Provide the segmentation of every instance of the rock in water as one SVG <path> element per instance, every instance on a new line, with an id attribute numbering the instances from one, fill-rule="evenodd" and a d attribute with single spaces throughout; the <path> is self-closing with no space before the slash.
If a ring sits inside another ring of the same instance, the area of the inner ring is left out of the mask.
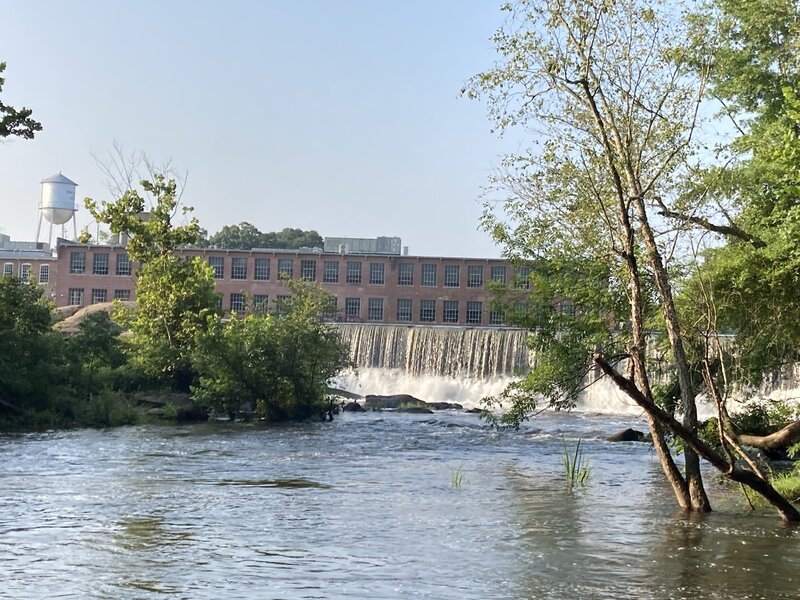
<path id="1" fill-rule="evenodd" d="M 608 441 L 617 442 L 638 441 L 642 441 L 644 437 L 644 433 L 630 428 L 628 428 L 612 435 L 607 438 Z"/>

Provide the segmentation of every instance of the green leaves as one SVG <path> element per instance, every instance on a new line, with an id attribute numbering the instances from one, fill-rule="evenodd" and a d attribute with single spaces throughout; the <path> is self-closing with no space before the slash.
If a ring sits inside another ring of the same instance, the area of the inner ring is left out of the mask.
<path id="1" fill-rule="evenodd" d="M 42 124 L 31 118 L 32 110 L 24 107 L 17 109 L 7 105 L 0 101 L 0 138 L 4 138 L 12 136 L 21 137 L 25 139 L 32 139 L 37 131 L 42 131 Z M 0 62 L 0 75 L 6 70 L 6 62 Z M 0 76 L 0 92 L 1 92 L 6 79 Z"/>
<path id="2" fill-rule="evenodd" d="M 330 295 L 314 284 L 297 280 L 286 282 L 292 295 L 280 314 L 263 316 L 251 315 L 242 319 L 234 315 L 227 324 L 215 318 L 207 330 L 198 334 L 198 342 L 193 358 L 198 377 L 192 389 L 193 398 L 221 413 L 236 413 L 247 404 L 259 416 L 269 421 L 298 420 L 319 417 L 333 409 L 326 396 L 329 381 L 348 365 L 348 355 L 335 328 L 321 321 L 321 316 L 329 305 Z"/>
<path id="3" fill-rule="evenodd" d="M 108 224 L 112 233 L 123 233 L 129 235 L 128 253 L 131 259 L 144 264 L 157 257 L 170 255 L 180 247 L 195 244 L 200 238 L 201 229 L 196 218 L 183 225 L 176 225 L 171 221 L 178 215 L 179 199 L 176 181 L 161 173 L 155 173 L 150 180 L 142 180 L 140 184 L 145 193 L 150 196 L 151 202 L 146 213 L 146 203 L 137 190 L 129 189 L 117 200 L 99 205 L 89 197 L 84 200 L 86 208 L 97 222 Z M 181 206 L 181 214 L 185 215 L 193 210 L 190 207 Z"/>

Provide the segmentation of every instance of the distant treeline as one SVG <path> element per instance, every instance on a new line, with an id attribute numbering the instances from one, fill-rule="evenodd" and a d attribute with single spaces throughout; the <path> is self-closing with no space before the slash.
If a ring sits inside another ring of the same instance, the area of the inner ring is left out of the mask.
<path id="1" fill-rule="evenodd" d="M 242 222 L 237 225 L 226 225 L 220 231 L 209 237 L 202 235 L 198 242 L 201 247 L 214 247 L 224 249 L 246 249 L 259 248 L 282 249 L 297 249 L 303 247 L 323 247 L 323 240 L 317 231 L 313 230 L 306 231 L 295 228 L 285 228 L 277 232 L 262 232 L 253 225 L 247 222 Z"/>

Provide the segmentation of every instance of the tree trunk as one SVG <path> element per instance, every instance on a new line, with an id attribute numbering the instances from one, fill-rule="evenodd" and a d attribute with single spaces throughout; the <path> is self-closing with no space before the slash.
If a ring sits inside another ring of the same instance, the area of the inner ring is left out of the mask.
<path id="1" fill-rule="evenodd" d="M 792 423 L 780 430 L 766 436 L 755 436 L 743 434 L 737 436 L 740 443 L 764 450 L 773 450 L 785 447 L 800 439 L 800 420 Z"/>
<path id="2" fill-rule="evenodd" d="M 640 195 L 634 199 L 641 224 L 641 228 L 650 264 L 654 272 L 661 302 L 667 332 L 674 356 L 683 407 L 683 425 L 695 433 L 697 429 L 697 414 L 694 391 L 690 373 L 689 363 L 685 354 L 678 316 L 675 306 L 668 275 L 649 222 L 645 205 Z M 692 510 L 699 512 L 707 512 L 712 509 L 704 489 L 698 454 L 688 446 L 685 450 L 685 462 L 686 478 L 689 488 Z"/>
<path id="3" fill-rule="evenodd" d="M 800 522 L 800 512 L 787 500 L 782 496 L 766 481 L 751 471 L 736 466 L 732 467 L 727 461 L 697 436 L 696 432 L 688 428 L 644 396 L 631 380 L 618 373 L 601 355 L 595 355 L 594 361 L 605 375 L 612 379 L 617 386 L 640 406 L 645 412 L 662 426 L 683 440 L 688 447 L 701 456 L 731 480 L 744 484 L 758 493 L 777 509 L 783 521 Z"/>

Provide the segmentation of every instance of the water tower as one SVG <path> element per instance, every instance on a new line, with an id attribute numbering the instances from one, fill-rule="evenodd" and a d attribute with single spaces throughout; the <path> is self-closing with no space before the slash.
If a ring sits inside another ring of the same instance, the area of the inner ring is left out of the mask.
<path id="1" fill-rule="evenodd" d="M 71 219 L 73 223 L 73 240 L 77 240 L 77 225 L 74 217 L 76 212 L 75 191 L 77 184 L 59 172 L 41 181 L 42 188 L 39 206 L 39 215 L 36 238 L 37 243 L 39 241 L 42 219 L 47 220 L 50 224 L 48 240 L 48 245 L 52 244 L 53 225 L 61 225 L 61 236 L 66 237 L 66 225 Z"/>

